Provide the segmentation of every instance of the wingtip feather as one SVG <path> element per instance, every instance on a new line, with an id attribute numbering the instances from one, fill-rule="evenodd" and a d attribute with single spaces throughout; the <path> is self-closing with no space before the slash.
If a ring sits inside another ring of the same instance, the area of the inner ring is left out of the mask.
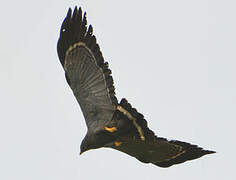
<path id="1" fill-rule="evenodd" d="M 203 156 L 210 154 L 216 153 L 215 151 L 207 150 L 203 149 L 203 148 L 196 145 L 195 145 L 188 143 L 179 141 L 175 141 L 171 140 L 173 141 L 169 141 L 169 143 L 177 145 L 182 147 L 184 152 L 180 155 L 175 157 L 175 158 L 167 160 L 168 161 L 158 162 L 154 164 L 160 167 L 165 167 L 163 168 L 169 167 L 173 165 L 183 163 L 187 161 L 197 159 Z"/>
<path id="2" fill-rule="evenodd" d="M 72 46 L 73 48 L 75 43 L 81 42 L 86 45 L 87 48 L 90 49 L 93 54 L 95 58 L 96 62 L 97 65 L 102 68 L 103 72 L 109 72 L 108 65 L 105 65 L 103 68 L 104 60 L 98 44 L 97 43 L 96 38 L 93 34 L 93 28 L 91 24 L 87 29 L 87 23 L 86 12 L 83 13 L 81 7 L 77 8 L 77 6 L 74 7 L 73 14 L 71 8 L 68 9 L 67 15 L 62 24 L 61 28 L 60 35 L 57 46 L 57 50 L 60 61 L 63 67 L 64 67 L 65 62 L 65 58 L 68 50 Z M 119 103 L 118 102 L 115 96 L 113 81 L 112 77 L 109 75 L 112 73 L 106 73 L 105 77 L 107 82 L 107 86 L 113 103 L 117 105 Z"/>

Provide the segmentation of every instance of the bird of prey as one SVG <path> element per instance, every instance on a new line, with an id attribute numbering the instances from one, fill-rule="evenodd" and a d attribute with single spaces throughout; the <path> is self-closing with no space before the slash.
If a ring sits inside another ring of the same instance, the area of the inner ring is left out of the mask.
<path id="1" fill-rule="evenodd" d="M 123 98 L 119 103 L 115 95 L 115 89 L 113 83 L 113 79 L 107 62 L 105 62 L 101 51 L 97 42 L 91 25 L 87 26 L 86 13 L 82 13 L 81 8 L 75 7 L 73 13 L 70 7 L 61 27 L 60 34 L 57 46 L 57 50 L 60 61 L 65 71 L 66 80 L 73 92 L 82 110 L 87 126 L 87 133 L 81 144 L 80 148 L 82 153 L 91 149 L 95 149 L 103 147 L 112 148 L 130 155 L 136 158 L 143 163 L 151 163 L 160 167 L 169 167 L 175 164 L 182 163 L 186 161 L 196 159 L 207 154 L 216 153 L 213 151 L 205 150 L 199 146 L 176 140 L 169 140 L 155 135 L 153 131 L 149 129 L 143 115 L 133 108 L 127 100 Z"/>

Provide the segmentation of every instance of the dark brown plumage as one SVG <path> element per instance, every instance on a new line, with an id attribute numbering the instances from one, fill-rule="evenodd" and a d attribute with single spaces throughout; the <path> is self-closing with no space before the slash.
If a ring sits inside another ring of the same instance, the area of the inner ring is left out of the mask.
<path id="1" fill-rule="evenodd" d="M 205 150 L 195 145 L 179 141 L 169 141 L 165 138 L 157 137 L 148 127 L 143 115 L 139 113 L 130 105 L 126 99 L 122 99 L 120 103 L 118 103 L 115 93 L 111 71 L 108 67 L 108 63 L 104 61 L 102 54 L 94 36 L 92 26 L 87 27 L 86 13 L 82 14 L 82 10 L 75 7 L 74 11 L 69 10 L 61 28 L 60 35 L 57 47 L 58 55 L 65 72 L 66 79 L 74 94 L 82 110 L 88 129 L 87 133 L 81 144 L 81 153 L 91 149 L 106 147 L 112 148 L 128 154 L 145 163 L 151 163 L 161 167 L 168 167 L 175 164 L 182 163 L 186 161 L 198 158 L 204 155 L 214 153 L 214 151 Z"/>

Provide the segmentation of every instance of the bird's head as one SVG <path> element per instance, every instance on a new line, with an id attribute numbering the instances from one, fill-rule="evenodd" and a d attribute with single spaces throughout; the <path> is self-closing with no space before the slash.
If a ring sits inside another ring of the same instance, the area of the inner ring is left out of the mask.
<path id="1" fill-rule="evenodd" d="M 84 143 L 82 141 L 80 148 L 80 155 L 86 151 L 90 150 L 89 149 L 88 146 Z"/>
<path id="2" fill-rule="evenodd" d="M 80 154 L 81 154 L 91 149 L 95 149 L 103 147 L 105 147 L 107 143 L 113 142 L 115 137 L 110 135 L 111 134 L 103 130 L 96 133 L 87 132 L 87 133 L 81 144 L 80 149 Z"/>
<path id="3" fill-rule="evenodd" d="M 80 146 L 80 154 L 81 154 L 91 149 L 93 149 L 92 143 L 90 139 L 92 139 L 87 135 L 86 135 L 82 142 Z"/>
<path id="4" fill-rule="evenodd" d="M 81 154 L 91 149 L 95 149 L 99 148 L 103 146 L 103 144 L 101 144 L 101 140 L 97 134 L 89 133 L 87 133 L 81 144 L 80 149 L 80 154 Z"/>

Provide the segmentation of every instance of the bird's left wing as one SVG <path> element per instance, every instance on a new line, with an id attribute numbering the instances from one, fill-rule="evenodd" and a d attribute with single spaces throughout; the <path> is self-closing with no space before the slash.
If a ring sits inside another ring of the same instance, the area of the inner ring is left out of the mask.
<path id="1" fill-rule="evenodd" d="M 111 71 L 108 67 L 108 63 L 104 61 L 103 57 L 98 44 L 96 42 L 96 38 L 93 34 L 93 30 L 91 25 L 87 28 L 86 12 L 83 15 L 80 7 L 78 10 L 76 6 L 72 14 L 72 9 L 69 9 L 66 17 L 63 22 L 60 32 L 60 37 L 58 41 L 57 48 L 58 55 L 61 63 L 65 71 L 66 79 L 74 94 L 82 110 L 88 129 L 94 122 L 99 124 L 99 120 L 111 120 L 117 104 L 118 104 L 113 84 L 113 80 L 111 75 Z M 93 127 L 99 127 L 98 125 Z"/>

